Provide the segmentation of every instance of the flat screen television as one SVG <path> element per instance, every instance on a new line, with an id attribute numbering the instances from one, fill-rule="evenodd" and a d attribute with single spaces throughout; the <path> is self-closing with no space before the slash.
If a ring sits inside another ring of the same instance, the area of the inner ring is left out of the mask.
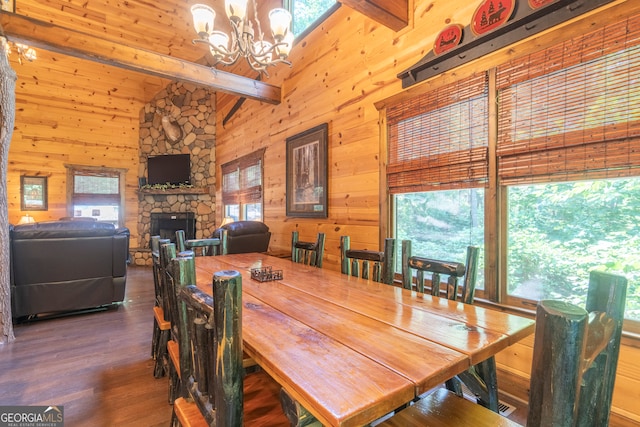
<path id="1" fill-rule="evenodd" d="M 172 154 L 170 155 L 161 155 L 148 157 L 148 172 L 147 183 L 150 185 L 160 184 L 161 185 L 168 184 L 172 185 L 187 184 L 191 184 L 190 175 L 190 154 Z"/>

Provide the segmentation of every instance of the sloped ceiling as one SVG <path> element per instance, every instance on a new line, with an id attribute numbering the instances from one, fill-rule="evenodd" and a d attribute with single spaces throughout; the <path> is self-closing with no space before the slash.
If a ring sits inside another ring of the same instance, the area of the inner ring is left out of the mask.
<path id="1" fill-rule="evenodd" d="M 139 62 L 133 67 L 127 63 L 122 68 L 167 78 L 172 77 L 158 72 L 165 59 L 183 72 L 176 77 L 210 86 L 221 91 L 273 103 L 279 102 L 279 88 L 273 88 L 268 83 L 256 82 L 254 74 L 244 80 L 231 76 L 223 81 L 197 75 L 203 71 L 193 64 L 205 64 L 210 57 L 204 45 L 194 45 L 192 41 L 196 36 L 192 26 L 190 7 L 193 3 L 182 0 L 169 0 L 150 2 L 143 0 L 132 0 L 111 2 L 107 0 L 16 0 L 16 17 L 3 12 L 0 22 L 8 38 L 15 41 L 22 40 L 47 49 L 116 66 L 122 65 L 123 55 Z M 407 25 L 408 9 L 407 0 L 342 0 L 343 4 L 396 31 Z M 208 2 L 217 12 L 216 27 L 224 31 L 230 29 L 223 9 L 224 1 Z M 281 0 L 260 0 L 258 14 L 262 22 L 268 22 L 266 15 L 267 11 L 282 4 Z M 148 64 L 139 59 L 147 57 Z M 20 18 L 24 17 L 31 18 L 32 22 Z M 55 27 L 46 27 L 47 22 Z"/>
<path id="2" fill-rule="evenodd" d="M 341 3 L 390 28 L 396 32 L 408 25 L 408 0 L 342 0 Z"/>

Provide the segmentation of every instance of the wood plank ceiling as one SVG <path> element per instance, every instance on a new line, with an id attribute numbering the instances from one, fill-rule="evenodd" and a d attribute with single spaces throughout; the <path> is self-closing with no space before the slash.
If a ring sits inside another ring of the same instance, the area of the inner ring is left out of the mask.
<path id="1" fill-rule="evenodd" d="M 212 73 L 204 65 L 209 57 L 206 47 L 191 43 L 195 37 L 189 8 L 195 1 L 187 3 L 183 0 L 167 0 L 160 2 L 149 2 L 145 0 L 132 0 L 112 2 L 105 0 L 51 0 L 46 2 L 37 0 L 16 0 L 16 16 L 3 12 L 0 18 L 0 24 L 9 40 L 27 43 L 37 47 L 68 55 L 112 65 L 145 74 L 186 81 L 210 87 L 219 91 L 271 103 L 280 103 L 280 88 L 255 80 L 251 74 L 230 68 L 221 73 Z M 397 31 L 408 24 L 408 0 L 343 0 L 344 4 Z M 208 2 L 217 11 L 216 28 L 225 31 L 230 31 L 222 1 Z M 260 21 L 269 25 L 266 15 L 271 8 L 281 6 L 281 0 L 260 0 L 259 5 Z M 225 72 L 240 73 L 245 77 Z"/>

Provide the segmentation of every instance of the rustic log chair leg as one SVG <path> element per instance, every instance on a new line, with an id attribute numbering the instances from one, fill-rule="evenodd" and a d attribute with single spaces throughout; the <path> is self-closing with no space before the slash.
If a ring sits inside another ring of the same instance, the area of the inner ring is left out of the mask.
<path id="1" fill-rule="evenodd" d="M 285 414 L 290 423 L 290 427 L 321 427 L 322 425 L 308 410 L 301 405 L 283 388 L 280 391 L 280 400 Z"/>
<path id="2" fill-rule="evenodd" d="M 162 307 L 162 291 L 160 287 L 158 266 L 159 246 L 160 236 L 151 236 L 152 262 L 152 271 L 153 275 L 155 299 L 154 306 L 158 306 Z M 158 353 L 158 343 L 160 332 L 158 323 L 154 320 L 151 347 L 151 356 L 155 361 Z"/>
<path id="3" fill-rule="evenodd" d="M 154 367 L 154 378 L 160 378 L 164 376 L 167 370 L 168 362 L 166 359 L 167 350 L 166 345 L 169 335 L 169 329 L 161 330 L 159 334 L 159 338 L 157 344 L 157 352 Z"/>
<path id="4" fill-rule="evenodd" d="M 157 378 L 164 376 L 167 371 L 168 363 L 166 345 L 170 332 L 170 324 L 165 318 L 165 294 L 160 278 L 161 270 L 159 266 L 159 251 L 160 245 L 170 241 L 166 239 L 160 239 L 160 236 L 152 236 L 151 240 L 153 264 L 153 276 L 155 292 L 155 303 L 153 308 L 154 322 L 153 328 L 151 350 L 154 361 L 154 377 Z"/>
<path id="5" fill-rule="evenodd" d="M 160 333 L 159 324 L 154 320 L 151 347 L 151 356 L 155 361 L 157 356 L 158 352 L 157 346 L 159 338 Z M 155 285 L 156 300 L 155 305 L 158 306 L 158 296 L 157 298 L 159 286 L 160 285 L 156 284 Z M 158 281 L 157 280 L 156 266 L 154 264 L 153 268 L 154 282 Z"/>
<path id="6" fill-rule="evenodd" d="M 156 360 L 158 352 L 157 348 L 160 332 L 159 327 L 154 319 L 153 329 L 152 333 L 151 352 L 151 356 L 153 360 Z"/>
<path id="7" fill-rule="evenodd" d="M 180 397 L 181 385 L 181 380 L 179 374 L 179 351 L 177 342 L 173 340 L 168 342 L 169 364 L 169 394 L 168 399 L 170 404 L 173 404 L 176 398 Z"/>

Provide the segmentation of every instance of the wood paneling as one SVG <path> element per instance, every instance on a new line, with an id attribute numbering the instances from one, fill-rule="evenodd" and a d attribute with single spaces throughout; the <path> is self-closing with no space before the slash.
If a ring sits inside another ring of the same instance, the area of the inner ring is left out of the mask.
<path id="1" fill-rule="evenodd" d="M 216 159 L 218 165 L 264 147 L 264 219 L 272 231 L 271 250 L 289 251 L 292 230 L 299 230 L 303 240 L 312 239 L 318 231 L 326 233 L 325 268 L 339 270 L 339 236 L 350 234 L 354 247 L 381 248 L 379 232 L 384 209 L 384 181 L 378 173 L 386 153 L 380 153 L 379 111 L 390 100 L 395 101 L 440 86 L 475 72 L 542 48 L 640 10 L 640 3 L 634 0 L 619 0 L 603 9 L 568 24 L 561 30 L 551 30 L 403 91 L 397 75 L 429 52 L 436 34 L 449 23 L 469 24 L 477 2 L 435 0 L 427 2 L 412 1 L 409 24 L 398 33 L 347 7 L 341 7 L 302 40 L 296 42 L 291 54 L 292 67 L 280 66 L 271 70 L 267 83 L 282 87 L 282 103 L 276 106 L 247 100 L 224 127 L 221 122 L 239 97 L 220 93 L 217 97 L 217 136 Z M 12 55 L 12 65 L 18 74 L 16 124 L 9 155 L 8 189 L 10 222 L 16 223 L 20 217 L 19 188 L 20 174 L 42 174 L 49 177 L 49 211 L 30 213 L 38 220 L 55 219 L 66 215 L 66 163 L 127 168 L 126 225 L 132 231 L 132 246 L 137 242 L 138 126 L 141 107 L 166 86 L 167 80 L 39 50 L 37 62 L 20 65 Z M 191 44 L 193 34 L 187 5 L 180 2 L 152 3 L 134 0 L 123 3 L 25 0 L 18 2 L 18 13 L 131 46 L 192 61 L 204 56 L 207 50 Z M 285 217 L 286 138 L 324 122 L 329 123 L 329 217 L 325 219 Z M 635 368 L 639 350 L 625 345 L 621 353 L 613 405 L 615 426 L 622 419 L 640 422 L 640 409 L 637 405 L 640 376 Z M 524 342 L 505 350 L 499 357 L 502 370 L 528 382 L 532 343 Z M 224 71 L 238 70 L 255 79 L 242 64 Z"/>
<path id="2" fill-rule="evenodd" d="M 379 234 L 381 211 L 387 207 L 381 205 L 383 183 L 377 174 L 385 153 L 379 153 L 380 140 L 378 107 L 383 108 L 387 99 L 396 100 L 449 83 L 480 69 L 488 69 L 516 55 L 555 43 L 558 38 L 568 38 L 636 9 L 631 1 L 619 1 L 595 13 L 573 22 L 562 30 L 549 31 L 535 38 L 458 68 L 404 92 L 396 75 L 428 53 L 438 31 L 450 23 L 468 24 L 477 5 L 459 1 L 453 5 L 449 2 L 415 2 L 411 28 L 397 33 L 343 7 L 292 49 L 293 68 L 279 68 L 268 80 L 277 85 L 282 81 L 283 103 L 276 107 L 246 102 L 222 129 L 221 122 L 232 104 L 229 97 L 218 96 L 218 134 L 217 159 L 224 162 L 265 146 L 265 221 L 272 231 L 271 250 L 289 250 L 292 230 L 300 230 L 301 237 L 310 238 L 320 231 L 326 233 L 325 258 L 323 268 L 339 269 L 339 235 L 349 234 L 358 245 L 370 248 L 380 247 Z M 329 123 L 329 217 L 325 219 L 290 218 L 285 216 L 285 138 L 324 122 Z M 523 379 L 513 384 L 528 383 L 531 360 L 532 342 L 525 341 L 505 350 L 499 358 L 502 370 Z M 625 394 L 639 381 L 638 375 L 621 367 L 614 399 L 614 411 L 640 423 L 640 412 Z M 621 366 L 631 360 L 621 354 Z M 622 418 L 615 416 L 614 423 Z"/>
<path id="3" fill-rule="evenodd" d="M 127 193 L 126 198 L 129 204 L 125 210 L 125 223 L 133 233 L 132 242 L 136 242 L 137 218 L 137 197 L 133 191 L 138 185 L 138 127 L 140 110 L 145 101 L 147 89 L 131 74 L 115 68 L 40 50 L 36 62 L 19 64 L 12 55 L 12 66 L 18 75 L 16 90 L 16 120 L 9 155 L 8 186 L 10 222 L 16 223 L 24 213 L 20 211 L 20 174 L 48 176 L 48 192 L 49 210 L 29 212 L 37 220 L 52 220 L 68 215 L 66 204 L 66 170 L 64 165 L 68 163 L 129 169 L 126 176 Z M 157 84 L 153 89 L 156 93 L 161 88 Z M 154 80 L 147 80 L 151 87 Z"/>
<path id="4" fill-rule="evenodd" d="M 24 43 L 39 48 L 128 70 L 209 87 L 216 90 L 276 104 L 280 102 L 280 88 L 220 70 L 214 72 L 207 66 L 186 61 L 173 57 L 137 48 L 96 37 L 42 21 L 35 20 L 12 14 L 1 14 L 0 23 L 9 40 Z"/>

